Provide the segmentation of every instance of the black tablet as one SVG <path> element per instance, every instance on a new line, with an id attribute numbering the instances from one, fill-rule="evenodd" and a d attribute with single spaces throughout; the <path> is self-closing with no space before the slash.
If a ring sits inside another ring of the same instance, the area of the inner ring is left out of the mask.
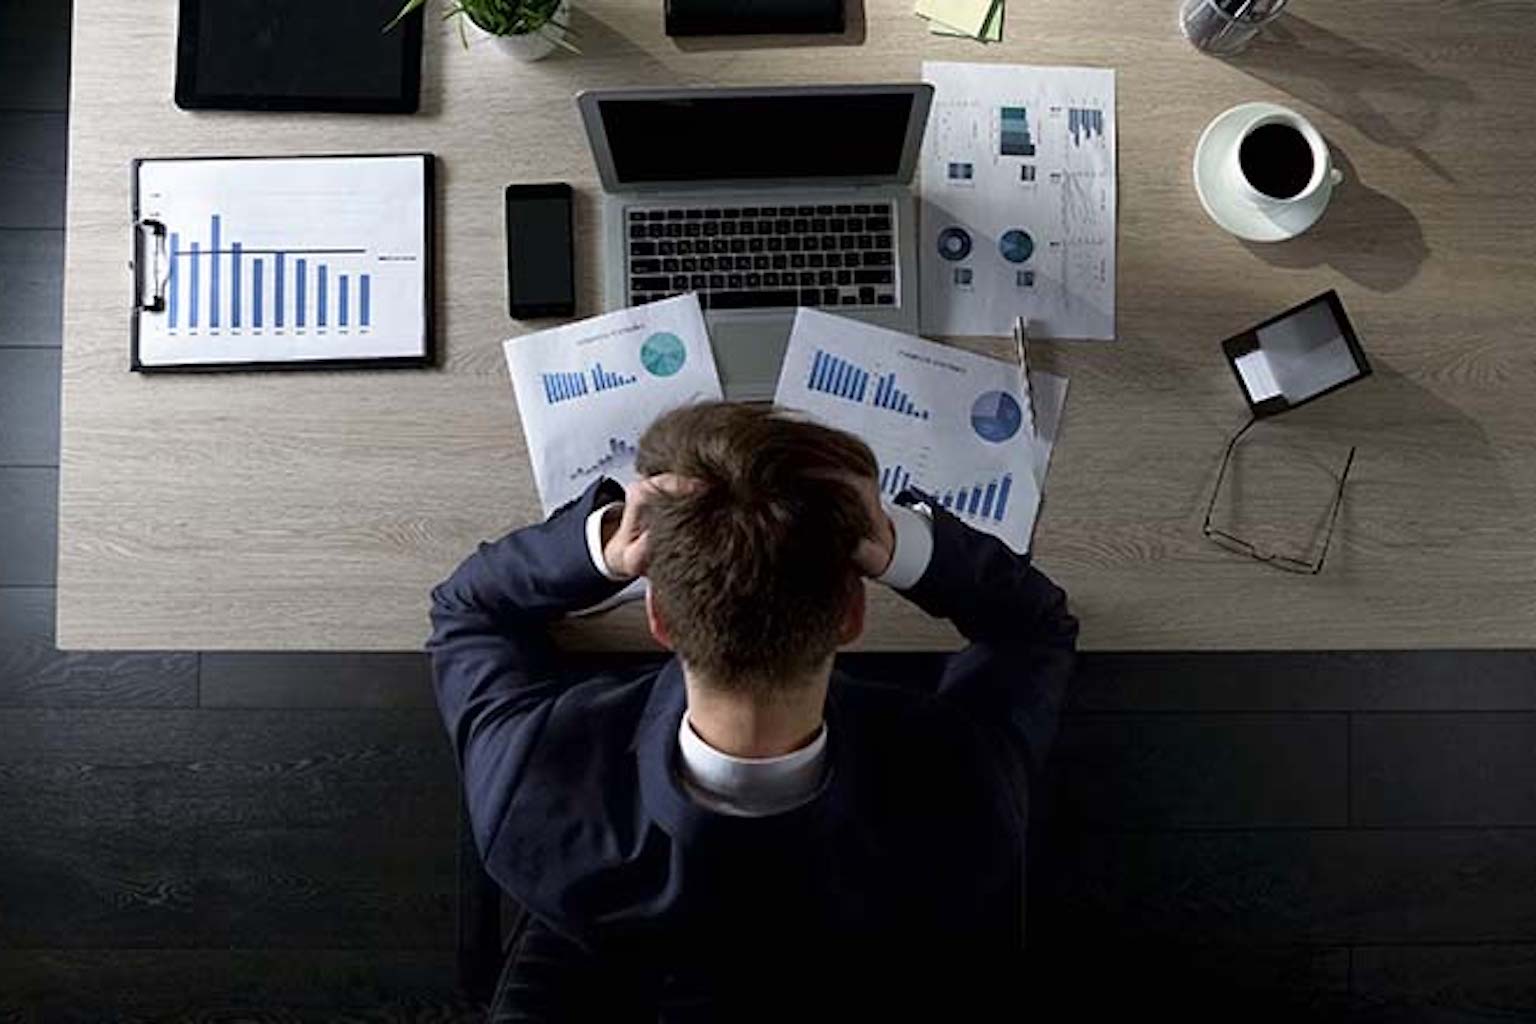
<path id="1" fill-rule="evenodd" d="M 1292 409 L 1371 375 L 1372 369 L 1337 292 L 1330 290 L 1222 343 L 1224 353 L 1255 418 L 1262 418 Z"/>
<path id="2" fill-rule="evenodd" d="M 175 101 L 183 109 L 215 109 L 411 113 L 418 109 L 423 15 L 418 11 L 385 32 L 404 0 L 180 0 Z"/>

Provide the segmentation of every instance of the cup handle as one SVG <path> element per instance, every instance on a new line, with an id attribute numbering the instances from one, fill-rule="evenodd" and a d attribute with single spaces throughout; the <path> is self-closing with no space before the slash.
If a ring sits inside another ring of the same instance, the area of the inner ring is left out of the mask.
<path id="1" fill-rule="evenodd" d="M 1342 171 L 1337 168 L 1331 169 L 1330 177 L 1332 185 L 1336 187 L 1344 181 L 1344 175 Z"/>

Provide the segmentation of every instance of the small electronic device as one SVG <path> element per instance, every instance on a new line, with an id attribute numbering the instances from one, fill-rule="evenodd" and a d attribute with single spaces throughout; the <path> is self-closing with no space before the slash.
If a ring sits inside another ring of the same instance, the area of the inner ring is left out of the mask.
<path id="1" fill-rule="evenodd" d="M 572 316 L 575 311 L 573 196 L 571 186 L 563 183 L 508 185 L 505 195 L 509 312 L 514 319 Z"/>
<path id="2" fill-rule="evenodd" d="M 387 29 L 401 6 L 401 0 L 349 0 L 345 3 L 318 3 L 313 0 L 180 0 L 176 69 L 175 100 L 180 108 L 379 113 L 413 113 L 418 109 L 423 28 L 421 11 L 415 11 Z"/>
<path id="3" fill-rule="evenodd" d="M 675 37 L 762 34 L 839 34 L 845 31 L 844 0 L 665 0 L 665 29 L 667 35 Z"/>
<path id="4" fill-rule="evenodd" d="M 1330 290 L 1224 342 L 1222 347 L 1255 418 L 1275 415 L 1306 403 L 1370 375 L 1371 368 L 1337 293 Z"/>

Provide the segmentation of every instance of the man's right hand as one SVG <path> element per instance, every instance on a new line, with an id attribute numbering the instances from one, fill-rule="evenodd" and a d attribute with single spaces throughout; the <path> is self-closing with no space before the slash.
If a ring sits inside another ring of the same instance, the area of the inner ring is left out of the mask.
<path id="1" fill-rule="evenodd" d="M 673 474 L 661 474 L 626 484 L 622 514 L 617 517 L 610 514 L 603 523 L 603 559 L 611 575 L 632 579 L 642 575 L 647 571 L 650 558 L 647 506 L 659 494 L 674 495 L 684 493 L 698 486 L 696 481 Z"/>

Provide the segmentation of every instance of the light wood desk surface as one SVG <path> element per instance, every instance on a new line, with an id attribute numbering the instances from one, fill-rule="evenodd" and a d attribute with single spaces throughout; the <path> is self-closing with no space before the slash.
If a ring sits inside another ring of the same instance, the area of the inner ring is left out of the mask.
<path id="1" fill-rule="evenodd" d="M 1231 64 L 1197 56 L 1177 33 L 1174 0 L 1013 0 L 1002 46 L 930 37 L 906 0 L 868 0 L 857 45 L 754 40 L 677 45 L 662 34 L 659 0 L 577 0 L 581 55 L 521 65 L 486 44 L 461 49 L 455 30 L 430 18 L 419 116 L 187 114 L 172 105 L 175 5 L 167 0 L 77 0 L 74 23 L 66 285 L 58 634 L 63 648 L 416 649 L 426 634 L 427 592 L 477 541 L 533 519 L 538 511 L 499 342 L 522 329 L 506 317 L 501 188 L 512 181 L 569 180 L 578 188 L 583 310 L 595 311 L 597 183 L 571 96 L 585 87 L 914 80 L 924 59 L 1096 65 L 1118 68 L 1120 145 L 1119 342 L 1041 345 L 1041 360 L 1071 375 L 1071 391 L 1036 544 L 1037 561 L 1069 589 L 1087 648 L 1365 648 L 1536 645 L 1536 21 L 1526 0 L 1414 0 L 1394 4 L 1301 1 L 1265 42 Z M 145 377 L 127 373 L 129 160 L 139 156 L 426 150 L 438 154 L 440 368 L 431 371 Z M 1374 379 L 1277 422 L 1239 469 L 1232 515 L 1258 533 L 1311 535 L 1345 442 L 1360 449 L 1327 568 L 1319 578 L 1286 575 L 1212 548 L 1198 529 L 1226 435 L 1245 418 L 1219 340 L 1327 287 L 1338 287 L 1378 371 Z M 1188 170 L 1199 131 L 1227 105 L 1260 98 L 1286 103 L 1315 119 L 1348 177 L 1321 226 L 1305 238 L 1274 248 L 1250 247 L 1224 234 L 1201 213 Z M 947 646 L 954 637 L 884 592 L 875 596 L 868 644 L 885 649 Z M 632 610 L 582 625 L 576 641 L 589 646 L 637 645 L 642 629 Z"/>

